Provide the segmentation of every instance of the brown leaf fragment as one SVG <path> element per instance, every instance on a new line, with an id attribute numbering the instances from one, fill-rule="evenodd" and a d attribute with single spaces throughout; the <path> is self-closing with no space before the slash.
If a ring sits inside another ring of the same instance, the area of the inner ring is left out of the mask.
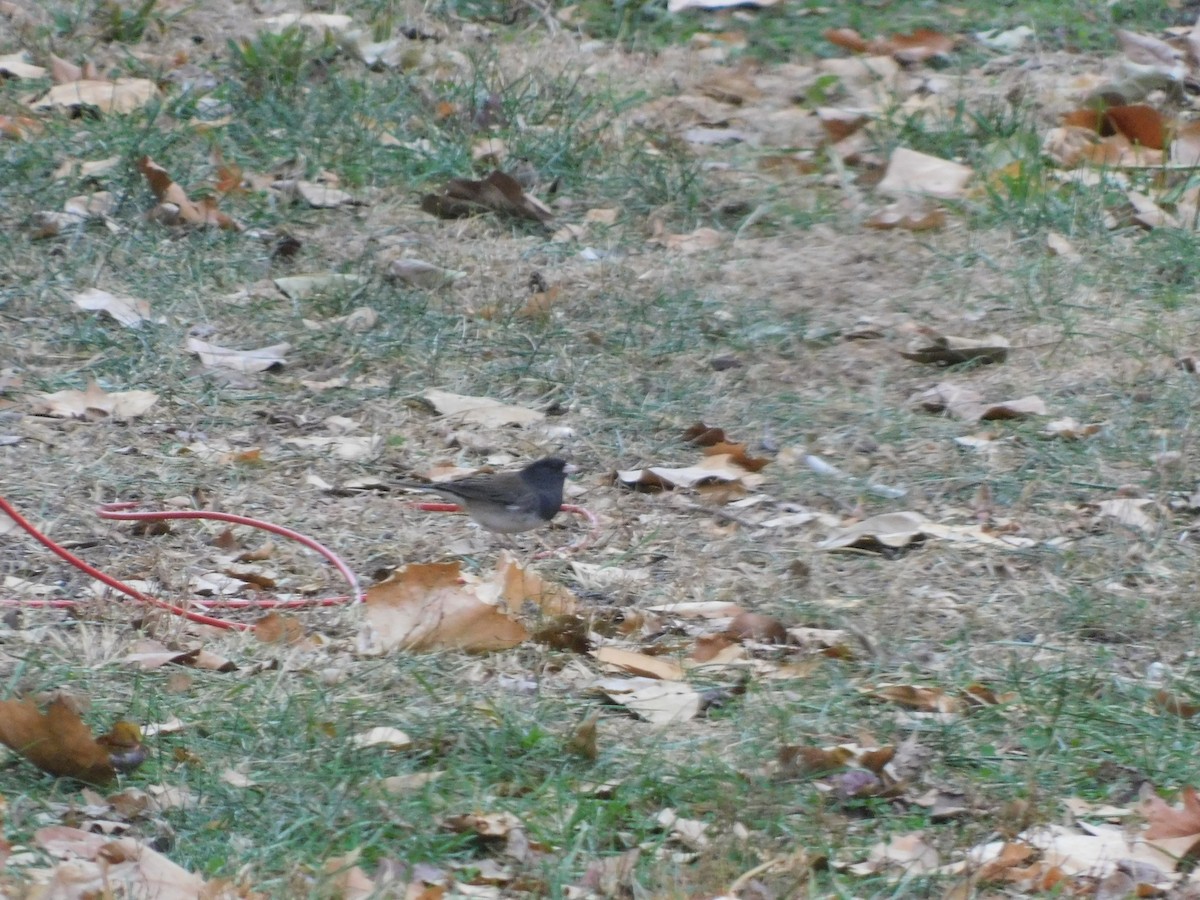
<path id="1" fill-rule="evenodd" d="M 150 79 L 134 78 L 120 78 L 110 81 L 86 78 L 57 85 L 30 103 L 30 108 L 37 112 L 57 111 L 70 113 L 74 118 L 82 115 L 85 109 L 103 113 L 127 114 L 155 102 L 160 96 L 157 86 Z"/>
<path id="2" fill-rule="evenodd" d="M 1113 134 L 1121 134 L 1133 144 L 1162 151 L 1168 144 L 1168 133 L 1170 126 L 1159 110 L 1144 104 L 1109 107 L 1104 112 L 1104 119 Z"/>
<path id="3" fill-rule="evenodd" d="M 974 361 L 985 363 L 999 363 L 1006 359 L 1010 344 L 1004 337 L 994 334 L 978 339 L 939 334 L 928 330 L 924 335 L 907 350 L 900 353 L 904 358 L 923 363 L 948 365 Z"/>
<path id="4" fill-rule="evenodd" d="M 702 422 L 698 422 L 686 430 L 682 436 L 684 440 L 702 447 L 710 447 L 726 441 L 726 435 L 722 429 L 708 426 Z"/>
<path id="5" fill-rule="evenodd" d="M 1156 70 L 1175 80 L 1182 78 L 1187 73 L 1182 52 L 1166 42 L 1157 38 L 1140 34 L 1123 29 L 1116 29 L 1115 34 L 1123 52 L 1130 61 L 1140 66 L 1146 66 Z"/>
<path id="6" fill-rule="evenodd" d="M 782 745 L 777 755 L 778 771 L 783 778 L 807 778 L 841 769 L 853 758 L 853 752 L 847 748 L 839 746 L 827 749 L 809 746 L 791 745 Z"/>
<path id="7" fill-rule="evenodd" d="M 148 411 L 158 400 L 158 395 L 152 392 L 138 390 L 132 391 L 106 392 L 92 379 L 85 391 L 67 390 L 42 395 L 34 400 L 33 409 L 41 414 L 64 418 L 76 418 L 95 421 L 110 417 L 116 420 L 124 420 L 139 417 Z"/>
<path id="8" fill-rule="evenodd" d="M 684 677 L 684 671 L 680 666 L 670 660 L 613 647 L 600 647 L 590 653 L 601 663 L 609 665 L 632 675 L 671 681 L 681 681 Z"/>
<path id="9" fill-rule="evenodd" d="M 947 56 L 953 51 L 956 44 L 956 38 L 927 28 L 919 28 L 908 34 L 895 34 L 886 39 L 886 44 L 895 59 L 899 62 L 907 64 L 921 62 L 934 57 Z"/>
<path id="10" fill-rule="evenodd" d="M 949 695 L 939 688 L 928 688 L 909 685 L 882 685 L 868 692 L 874 696 L 907 708 L 924 712 L 951 713 L 963 713 L 966 709 L 966 704 L 960 699 Z"/>
<path id="11" fill-rule="evenodd" d="M 871 43 L 854 29 L 845 27 L 828 29 L 821 34 L 829 42 L 837 46 L 855 53 L 865 53 L 870 51 Z"/>
<path id="12" fill-rule="evenodd" d="M 902 147 L 897 147 L 889 158 L 886 172 L 876 188 L 879 193 L 898 197 L 910 194 L 917 194 L 946 199 L 964 196 L 967 183 L 973 177 L 974 171 L 967 166 Z"/>
<path id="13" fill-rule="evenodd" d="M 436 649 L 455 648 L 476 652 L 506 649 L 522 642 L 529 636 L 526 628 L 507 611 L 507 604 L 482 599 L 475 586 L 465 583 L 458 563 L 409 564 L 367 591 L 365 599 L 365 618 L 370 632 L 362 636 L 359 647 L 366 652 L 385 652 L 393 650 L 427 651 Z"/>
<path id="14" fill-rule="evenodd" d="M 593 712 L 572 732 L 566 743 L 566 748 L 568 752 L 592 761 L 598 759 L 598 737 L 597 724 L 599 717 L 599 712 Z"/>
<path id="15" fill-rule="evenodd" d="M 732 464 L 740 467 L 750 472 L 758 472 L 770 462 L 769 458 L 748 456 L 747 445 L 742 443 L 732 443 L 723 441 L 704 448 L 705 457 L 728 455 Z"/>
<path id="16" fill-rule="evenodd" d="M 152 212 L 152 217 L 164 224 L 183 224 L 207 227 L 217 227 L 227 230 L 241 231 L 243 226 L 227 215 L 218 211 L 215 198 L 207 197 L 198 203 L 191 200 L 183 188 L 173 181 L 167 170 L 147 156 L 142 156 L 137 164 L 158 202 L 158 206 Z"/>
<path id="17" fill-rule="evenodd" d="M 1154 704 L 1164 711 L 1182 718 L 1191 718 L 1200 713 L 1200 706 L 1188 702 L 1165 690 L 1160 690 L 1153 696 Z"/>
<path id="18" fill-rule="evenodd" d="M 94 784 L 104 784 L 113 779 L 118 770 L 129 771 L 144 761 L 145 754 L 140 745 L 140 733 L 136 726 L 119 721 L 110 733 L 98 739 L 94 737 L 71 705 L 61 698 L 51 702 L 43 715 L 31 699 L 0 700 L 0 741 L 44 771 L 59 777 L 68 777 Z"/>
<path id="19" fill-rule="evenodd" d="M 899 228 L 911 231 L 923 231 L 940 229 L 946 224 L 946 209 L 926 198 L 906 196 L 876 211 L 864 223 L 869 227 L 884 230 Z"/>
<path id="20" fill-rule="evenodd" d="M 517 179 L 497 169 L 481 180 L 451 179 L 439 194 L 428 194 L 422 197 L 421 209 L 440 218 L 460 218 L 488 211 L 546 224 L 553 218 L 553 213 L 543 203 L 524 191 Z"/>
<path id="21" fill-rule="evenodd" d="M 1081 440 L 1099 433 L 1105 426 L 1104 422 L 1082 424 L 1070 416 L 1048 422 L 1041 433 L 1046 437 L 1067 440 Z"/>
<path id="22" fill-rule="evenodd" d="M 213 368 L 229 369 L 244 373 L 256 373 L 280 368 L 286 364 L 285 354 L 290 348 L 289 344 L 283 343 L 250 350 L 234 350 L 206 342 L 194 337 L 189 337 L 186 342 L 186 349 L 199 357 L 203 365 Z"/>
<path id="23" fill-rule="evenodd" d="M 641 850 L 637 847 L 618 854 L 600 858 L 590 862 L 576 887 L 587 895 L 608 898 L 636 896 L 634 886 L 637 882 L 635 878 L 635 871 Z"/>
<path id="24" fill-rule="evenodd" d="M 788 634 L 786 629 L 780 621 L 770 616 L 749 612 L 742 612 L 734 617 L 726 628 L 726 635 L 741 640 L 751 640 L 764 643 L 783 644 L 788 643 Z"/>
<path id="25" fill-rule="evenodd" d="M 1036 416 L 1046 415 L 1047 411 L 1044 403 L 1039 397 L 1031 395 L 1027 397 L 1015 400 L 989 404 L 985 406 L 979 418 L 983 420 L 1014 419 Z"/>
<path id="26" fill-rule="evenodd" d="M 1200 794 L 1194 786 L 1185 786 L 1181 792 L 1182 808 L 1171 806 L 1151 791 L 1147 791 L 1139 807 L 1139 811 L 1150 823 L 1143 836 L 1150 840 L 1184 837 L 1200 836 Z"/>
<path id="27" fill-rule="evenodd" d="M 254 635 L 261 642 L 293 645 L 302 642 L 305 636 L 305 630 L 303 625 L 296 617 L 275 612 L 270 612 L 256 622 L 254 628 Z"/>

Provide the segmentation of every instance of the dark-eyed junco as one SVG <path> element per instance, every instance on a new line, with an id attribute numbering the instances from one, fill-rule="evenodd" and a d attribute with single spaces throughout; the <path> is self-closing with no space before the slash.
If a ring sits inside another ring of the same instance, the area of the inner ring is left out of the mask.
<path id="1" fill-rule="evenodd" d="M 516 472 L 475 475 L 440 483 L 400 483 L 401 487 L 437 492 L 459 503 L 471 518 L 490 531 L 506 534 L 522 532 L 542 526 L 551 521 L 561 507 L 565 475 L 576 469 L 561 458 L 547 457 L 536 461 Z"/>

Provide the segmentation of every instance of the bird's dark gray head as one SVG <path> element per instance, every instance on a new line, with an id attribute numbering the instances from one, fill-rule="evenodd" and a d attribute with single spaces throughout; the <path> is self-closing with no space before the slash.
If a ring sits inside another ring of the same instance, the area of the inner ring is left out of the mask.
<path id="1" fill-rule="evenodd" d="M 535 461 L 520 471 L 520 478 L 538 494 L 538 505 L 544 516 L 548 519 L 557 512 L 562 503 L 563 482 L 569 466 L 564 459 L 556 457 L 548 457 Z"/>
<path id="2" fill-rule="evenodd" d="M 552 478 L 557 477 L 566 471 L 567 463 L 564 459 L 556 457 L 548 457 L 536 461 L 526 466 L 522 471 L 522 475 L 528 475 L 538 478 L 548 476 Z"/>

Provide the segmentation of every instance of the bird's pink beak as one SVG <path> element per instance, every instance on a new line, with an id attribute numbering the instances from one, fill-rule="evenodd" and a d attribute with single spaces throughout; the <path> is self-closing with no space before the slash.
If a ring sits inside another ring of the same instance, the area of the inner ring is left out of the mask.
<path id="1" fill-rule="evenodd" d="M 579 467 L 573 464 L 568 463 L 564 468 L 564 474 L 569 475 L 578 473 L 580 471 Z"/>

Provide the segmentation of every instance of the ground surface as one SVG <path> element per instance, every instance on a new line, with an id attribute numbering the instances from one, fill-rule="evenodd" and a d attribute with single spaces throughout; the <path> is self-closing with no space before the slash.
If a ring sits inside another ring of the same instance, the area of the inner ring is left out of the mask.
<path id="1" fill-rule="evenodd" d="M 1108 821 L 1139 834 L 1138 789 L 1172 796 L 1195 780 L 1195 410 L 1199 264 L 1186 214 L 1190 170 L 1129 170 L 1119 182 L 1071 181 L 1040 152 L 1059 116 L 1121 66 L 1114 27 L 1160 36 L 1196 12 L 1134 4 L 883 4 L 670 14 L 658 4 L 343 4 L 351 22 L 271 33 L 269 16 L 306 11 L 288 3 L 0 4 L 0 50 L 154 81 L 162 101 L 126 114 L 31 112 L 52 74 L 0 83 L 0 348 L 0 486 L 6 499 L 54 539 L 113 574 L 182 604 L 205 575 L 252 571 L 270 594 L 319 598 L 344 592 L 335 572 L 281 539 L 246 564 L 230 559 L 266 539 L 215 523 L 176 523 L 162 534 L 95 518 L 96 505 L 118 499 L 255 516 L 310 534 L 342 556 L 368 585 L 400 565 L 453 559 L 483 578 L 501 547 L 458 517 L 424 512 L 388 482 L 560 453 L 579 465 L 567 498 L 600 516 L 596 539 L 578 553 L 530 561 L 538 542 L 522 537 L 518 557 L 578 597 L 572 625 L 523 608 L 531 638 L 500 652 L 361 652 L 362 608 L 347 605 L 294 612 L 308 637 L 293 646 L 187 623 L 114 599 L 0 519 L 0 693 L 42 703 L 64 693 L 98 733 L 120 718 L 149 728 L 146 762 L 121 782 L 159 797 L 134 813 L 11 757 L 0 771 L 0 888 L 16 896 L 54 875 L 44 827 L 66 825 L 149 840 L 177 865 L 229 890 L 288 898 L 379 895 L 715 897 L 1013 895 L 1136 887 L 1104 853 L 1073 870 L 1031 850 L 1021 875 L 950 868 L 974 848 L 1049 825 L 1072 827 L 1083 806 L 1111 805 Z M 895 198 L 876 189 L 897 146 L 970 165 L 973 180 L 942 203 L 940 228 L 880 230 L 871 218 Z M 594 656 L 604 646 L 679 664 L 708 707 L 666 724 L 649 723 L 597 691 L 598 678 L 642 672 Z M 505 210 L 446 220 L 421 209 L 450 179 L 484 177 L 498 162 L 554 213 L 546 223 Z M 701 420 L 766 465 L 687 490 L 632 490 L 616 473 L 696 465 L 704 455 L 683 433 Z M 931 26 L 960 40 L 945 56 L 872 70 L 820 33 L 852 26 L 868 37 Z M 975 390 L 989 403 L 1038 396 L 1043 414 L 981 421 L 933 412 L 913 399 L 941 382 Z M 180 223 L 160 208 L 138 164 L 148 156 L 196 203 L 210 196 L 241 230 Z M 936 367 L 899 354 L 933 334 L 1007 341 L 1005 361 Z M 546 414 L 530 425 L 470 423 L 430 408 L 429 390 L 489 398 Z M 202 647 L 236 664 L 236 671 L 136 666 L 127 657 L 149 638 L 179 651 Z M 894 546 L 821 547 L 845 528 L 882 513 L 912 513 Z M 287 343 L 282 366 L 214 366 L 188 349 L 189 338 L 240 351 Z M 89 287 L 149 302 L 149 321 L 132 328 L 72 300 Z M 817 109 L 865 113 L 855 153 L 834 147 Z M 761 631 L 691 614 L 685 604 L 719 601 L 772 619 Z M 288 178 L 344 189 L 354 202 L 325 209 L 288 196 Z M 71 198 L 109 191 L 107 216 L 44 226 Z M 358 279 L 289 295 L 271 279 L 332 271 Z M 405 282 L 391 265 L 415 258 L 456 273 L 441 284 Z M 1129 204 L 1134 188 L 1154 197 L 1178 224 L 1148 229 Z M 890 768 L 813 753 L 838 745 L 894 750 Z M 1031 42 L 998 51 L 969 36 L 1024 25 L 1037 30 Z M 154 391 L 156 402 L 134 416 L 97 408 L 119 391 Z M 408 741 L 394 750 L 355 743 L 375 726 L 402 728 Z M 583 520 L 562 515 L 543 537 L 557 547 L 581 536 Z M 1186 122 L 1193 93 L 1142 98 Z M 1065 417 L 1102 426 L 1057 438 L 1046 425 Z M 379 65 L 364 66 L 365 44 L 396 39 Z M 1158 886 L 1187 896 L 1186 877 L 1173 871 Z M 71 164 L 114 159 L 95 176 Z"/>

